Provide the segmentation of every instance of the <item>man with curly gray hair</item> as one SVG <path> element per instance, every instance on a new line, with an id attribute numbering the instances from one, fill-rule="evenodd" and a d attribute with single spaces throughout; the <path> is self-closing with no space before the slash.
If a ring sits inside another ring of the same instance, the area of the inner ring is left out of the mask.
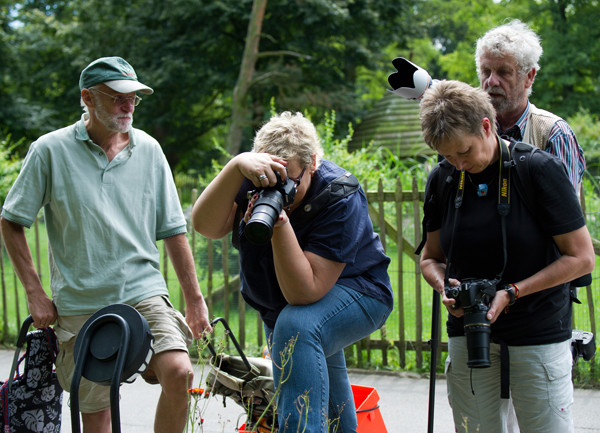
<path id="1" fill-rule="evenodd" d="M 498 134 L 529 143 L 559 157 L 566 167 L 570 180 L 578 193 L 582 176 L 585 169 L 585 161 L 583 151 L 578 144 L 574 133 L 565 120 L 552 113 L 538 108 L 529 101 L 536 74 L 540 69 L 539 60 L 543 52 L 539 36 L 528 26 L 519 20 L 513 20 L 506 24 L 491 29 L 477 41 L 475 57 L 477 72 L 482 88 L 489 94 L 497 114 Z"/>

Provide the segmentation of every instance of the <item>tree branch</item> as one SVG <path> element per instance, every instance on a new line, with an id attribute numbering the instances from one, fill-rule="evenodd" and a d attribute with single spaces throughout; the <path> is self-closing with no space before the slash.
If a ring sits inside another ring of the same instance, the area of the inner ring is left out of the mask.
<path id="1" fill-rule="evenodd" d="M 311 59 L 311 56 L 309 55 L 304 54 L 288 50 L 279 50 L 275 51 L 266 51 L 257 53 L 257 58 L 269 57 L 282 56 L 290 56 L 302 58 L 307 59 Z"/>

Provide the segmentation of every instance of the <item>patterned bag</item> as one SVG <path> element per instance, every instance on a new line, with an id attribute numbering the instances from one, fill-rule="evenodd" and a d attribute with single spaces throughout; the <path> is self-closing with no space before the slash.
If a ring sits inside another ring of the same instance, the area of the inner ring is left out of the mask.
<path id="1" fill-rule="evenodd" d="M 34 331 L 27 332 L 33 320 L 30 315 L 24 323 L 19 336 L 10 375 L 7 381 L 1 384 L 0 391 L 1 409 L 0 418 L 3 433 L 60 433 L 61 426 L 62 396 L 63 392 L 53 367 L 58 349 L 57 341 L 52 328 L 38 329 Z M 27 345 L 25 354 L 19 358 L 21 350 L 26 340 Z M 25 361 L 23 373 L 18 372 L 23 361 Z"/>

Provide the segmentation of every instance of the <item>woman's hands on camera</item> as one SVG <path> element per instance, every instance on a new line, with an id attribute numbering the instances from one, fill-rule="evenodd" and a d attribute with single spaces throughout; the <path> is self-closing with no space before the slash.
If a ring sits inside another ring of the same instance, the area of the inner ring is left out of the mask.
<path id="1" fill-rule="evenodd" d="M 448 310 L 450 314 L 456 317 L 462 317 L 464 314 L 464 308 L 457 306 L 457 300 L 453 298 L 449 298 L 446 294 L 444 289 L 442 296 L 442 301 Z M 452 287 L 460 286 L 460 281 L 452 278 L 449 278 L 449 285 Z"/>
<path id="2" fill-rule="evenodd" d="M 277 183 L 276 170 L 281 176 L 284 181 L 287 177 L 286 167 L 288 162 L 281 158 L 270 154 L 264 153 L 247 152 L 236 156 L 238 169 L 242 176 L 248 179 L 257 187 L 266 187 L 275 185 Z"/>
<path id="3" fill-rule="evenodd" d="M 486 316 L 490 323 L 494 323 L 502 312 L 507 310 L 512 299 L 514 304 L 514 300 L 507 291 L 502 289 L 497 291 L 496 294 L 492 300 L 491 304 Z"/>

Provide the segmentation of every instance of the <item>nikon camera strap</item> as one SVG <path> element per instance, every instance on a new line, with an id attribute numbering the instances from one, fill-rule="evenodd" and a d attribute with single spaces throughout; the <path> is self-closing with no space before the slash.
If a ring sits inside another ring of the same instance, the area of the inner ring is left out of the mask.
<path id="1" fill-rule="evenodd" d="M 506 267 L 507 261 L 506 219 L 510 211 L 510 169 L 514 164 L 511 158 L 510 151 L 504 141 L 497 135 L 497 139 L 500 150 L 499 167 L 499 176 L 498 199 L 497 210 L 501 218 L 501 223 L 504 259 L 503 267 L 496 277 L 496 284 L 500 281 Z M 459 209 L 462 204 L 464 194 L 465 180 L 465 171 L 461 169 L 455 200 L 455 217 L 453 227 L 444 280 L 446 285 L 449 283 L 449 273 L 452 265 L 451 258 L 454 242 L 454 235 L 456 231 L 457 222 L 459 218 Z"/>

